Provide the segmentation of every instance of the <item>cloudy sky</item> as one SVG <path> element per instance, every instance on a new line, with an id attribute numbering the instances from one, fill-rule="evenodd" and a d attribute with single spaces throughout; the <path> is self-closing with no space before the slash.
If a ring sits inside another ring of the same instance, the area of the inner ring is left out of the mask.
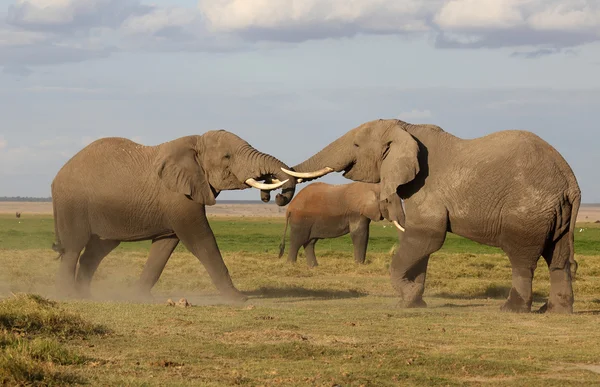
<path id="1" fill-rule="evenodd" d="M 270 153 L 293 166 L 350 129 L 371 119 L 396 117 L 412 123 L 433 123 L 460 137 L 471 138 L 504 129 L 525 129 L 535 132 L 558 149 L 574 169 L 583 191 L 583 202 L 600 202 L 600 134 L 597 122 L 600 115 L 600 0 L 175 0 L 169 1 L 103 0 L 0 0 L 0 196 L 50 196 L 50 184 L 58 169 L 76 152 L 96 137 L 121 136 L 152 145 L 185 135 L 223 128 L 236 133 L 264 152 Z M 220 199 L 259 199 L 258 193 L 248 190 L 223 193 Z M 322 179 L 334 183 L 349 182 L 340 176 Z"/>

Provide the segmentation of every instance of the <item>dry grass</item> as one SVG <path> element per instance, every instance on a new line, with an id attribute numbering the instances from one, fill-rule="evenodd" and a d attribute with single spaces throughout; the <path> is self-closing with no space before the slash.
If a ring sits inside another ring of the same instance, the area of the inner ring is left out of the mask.
<path id="1" fill-rule="evenodd" d="M 317 268 L 308 269 L 302 255 L 295 266 L 277 258 L 276 252 L 237 251 L 231 246 L 244 246 L 242 225 L 237 224 L 221 247 L 235 285 L 251 297 L 244 305 L 231 305 L 221 300 L 198 260 L 185 251 L 175 252 L 154 290 L 155 304 L 129 302 L 128 291 L 141 272 L 147 253 L 144 249 L 115 251 L 102 262 L 93 284 L 94 300 L 64 301 L 46 306 L 40 297 L 20 302 L 39 313 L 46 309 L 62 317 L 43 321 L 64 321 L 63 329 L 51 322 L 47 330 L 33 329 L 36 338 L 56 341 L 67 353 L 58 348 L 39 351 L 40 346 L 52 348 L 54 344 L 29 344 L 25 358 L 43 369 L 44 380 L 59 384 L 85 382 L 94 385 L 197 386 L 252 385 L 382 386 L 391 385 L 502 385 L 531 386 L 600 385 L 600 331 L 597 324 L 600 313 L 600 251 L 577 256 L 580 266 L 574 287 L 576 299 L 574 315 L 511 314 L 499 312 L 511 282 L 509 260 L 501 254 L 474 253 L 476 246 L 456 244 L 456 250 L 464 245 L 464 253 L 440 252 L 431 258 L 425 295 L 428 309 L 399 309 L 389 282 L 390 246 L 369 250 L 366 265 L 355 265 L 350 251 L 322 250 Z M 9 291 L 35 292 L 53 298 L 53 284 L 58 262 L 50 249 L 25 248 L 0 251 L 0 294 L 9 295 Z M 535 309 L 543 303 L 549 288 L 548 269 L 541 259 L 534 283 Z M 597 234 L 582 232 L 578 237 L 584 251 L 594 252 Z M 189 308 L 167 307 L 165 300 L 186 297 L 193 306 Z M 85 329 L 79 334 L 67 334 L 74 326 L 66 316 L 73 316 Z M 13 332 L 23 331 L 19 324 L 12 323 L 4 328 Z M 250 223 L 254 233 L 262 233 L 256 223 Z M 99 325 L 106 327 L 102 334 L 93 334 Z M 220 235 L 227 235 L 227 223 L 223 223 Z M 276 227 L 266 221 L 262 231 Z M 28 238 L 26 233 L 11 237 Z"/>

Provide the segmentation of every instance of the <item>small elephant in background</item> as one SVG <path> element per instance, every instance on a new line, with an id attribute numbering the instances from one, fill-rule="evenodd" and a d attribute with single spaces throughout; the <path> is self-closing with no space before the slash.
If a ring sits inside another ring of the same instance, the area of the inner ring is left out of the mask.
<path id="1" fill-rule="evenodd" d="M 314 267 L 318 265 L 315 253 L 315 244 L 319 239 L 336 238 L 350 233 L 354 249 L 354 261 L 364 265 L 369 236 L 369 226 L 371 222 L 386 219 L 395 224 L 399 231 L 403 231 L 404 217 L 400 196 L 391 197 L 380 201 L 380 184 L 357 182 L 341 185 L 334 185 L 318 182 L 309 185 L 296 195 L 288 206 L 286 213 L 286 222 L 280 247 L 279 258 L 283 256 L 288 223 L 290 227 L 290 248 L 288 252 L 288 262 L 296 262 L 299 248 L 304 246 L 308 267 Z"/>

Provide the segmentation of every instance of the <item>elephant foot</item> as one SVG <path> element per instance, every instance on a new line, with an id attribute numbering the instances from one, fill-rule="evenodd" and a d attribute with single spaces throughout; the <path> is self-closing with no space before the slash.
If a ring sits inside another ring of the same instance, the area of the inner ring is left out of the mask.
<path id="1" fill-rule="evenodd" d="M 236 303 L 243 303 L 247 301 L 248 297 L 237 289 L 229 289 L 221 292 L 221 295 L 226 299 L 231 302 Z"/>
<path id="2" fill-rule="evenodd" d="M 546 310 L 548 313 L 571 314 L 573 313 L 573 298 L 566 296 L 564 297 L 554 297 L 558 298 L 558 302 L 554 301 L 551 297 L 548 301 L 544 306 L 546 306 Z"/>
<path id="3" fill-rule="evenodd" d="M 398 306 L 398 307 L 407 309 L 426 308 L 428 306 L 426 302 L 421 298 L 419 299 L 407 301 L 403 300 L 399 301 Z"/>
<path id="4" fill-rule="evenodd" d="M 417 283 L 413 281 L 409 281 L 405 279 L 402 279 L 398 281 L 391 281 L 394 288 L 399 294 L 402 300 L 400 301 L 398 305 L 404 308 L 426 308 L 427 305 L 422 296 L 424 291 L 424 287 L 422 283 Z"/>
<path id="5" fill-rule="evenodd" d="M 504 312 L 521 313 L 530 313 L 531 311 L 531 306 L 526 304 L 523 302 L 515 302 L 515 300 L 509 298 L 500 308 L 500 310 Z"/>

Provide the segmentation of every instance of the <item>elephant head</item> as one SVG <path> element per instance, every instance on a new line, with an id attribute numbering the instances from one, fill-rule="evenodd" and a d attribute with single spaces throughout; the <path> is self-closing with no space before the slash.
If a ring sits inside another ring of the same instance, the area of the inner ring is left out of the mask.
<path id="1" fill-rule="evenodd" d="M 277 195 L 276 201 L 279 206 L 285 206 L 292 198 L 295 191 L 296 179 L 285 174 L 282 170 L 286 165 L 274 157 L 260 152 L 238 136 L 225 130 L 214 130 L 201 135 L 187 136 L 159 145 L 154 167 L 161 181 L 169 190 L 185 195 L 190 199 L 206 205 L 213 205 L 221 190 L 238 190 L 253 187 L 261 190 L 261 199 L 265 202 L 270 201 L 270 191 L 282 187 L 282 193 Z"/>
<path id="2" fill-rule="evenodd" d="M 352 183 L 359 184 L 360 189 L 353 191 L 353 198 L 359 202 L 358 208 L 360 213 L 373 221 L 380 221 L 385 219 L 394 224 L 398 230 L 404 232 L 405 216 L 401 198 L 396 193 L 384 199 L 380 198 L 381 184 L 361 183 Z"/>
<path id="3" fill-rule="evenodd" d="M 397 195 L 392 195 L 380 201 L 381 212 L 383 217 L 387 220 L 392 222 L 399 231 L 404 232 L 405 230 L 404 226 L 405 224 L 405 214 L 403 205 L 400 196 L 396 194 Z"/>
<path id="4" fill-rule="evenodd" d="M 344 172 L 344 176 L 350 180 L 382 184 L 380 196 L 382 201 L 397 195 L 397 187 L 413 181 L 420 171 L 419 160 L 419 143 L 403 128 L 407 124 L 399 120 L 380 120 L 365 123 L 351 130 L 305 161 L 293 167 L 293 171 L 285 170 L 287 174 L 299 178 L 299 182 L 309 180 L 323 176 L 331 172 Z"/>

